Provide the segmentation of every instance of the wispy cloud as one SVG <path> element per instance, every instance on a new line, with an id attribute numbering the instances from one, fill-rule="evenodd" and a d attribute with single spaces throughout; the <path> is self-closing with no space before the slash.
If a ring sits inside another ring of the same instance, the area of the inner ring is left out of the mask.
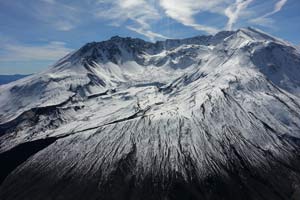
<path id="1" fill-rule="evenodd" d="M 272 27 L 274 23 L 274 21 L 270 18 L 269 17 L 281 11 L 284 6 L 288 1 L 289 0 L 279 0 L 274 6 L 272 11 L 266 13 L 261 16 L 254 19 L 250 20 L 250 23 L 261 25 L 261 26 Z"/>
<path id="2" fill-rule="evenodd" d="M 154 40 L 156 38 L 167 38 L 160 34 L 156 33 L 151 30 L 151 23 L 160 19 L 161 17 L 157 9 L 152 4 L 145 0 L 117 0 L 112 2 L 110 1 L 102 0 L 97 3 L 107 5 L 100 8 L 96 14 L 97 18 L 106 19 L 110 20 L 112 25 L 117 26 L 124 24 L 130 20 L 131 24 L 126 26 L 127 28 L 140 34 L 144 35 L 150 39 L 150 40 Z"/>
<path id="3" fill-rule="evenodd" d="M 33 10 L 34 9 L 33 15 L 36 19 L 44 22 L 50 25 L 55 29 L 61 31 L 69 31 L 73 29 L 79 24 L 81 20 L 80 14 L 80 9 L 77 7 L 64 3 L 54 0 L 41 0 L 34 4 Z"/>
<path id="4" fill-rule="evenodd" d="M 169 38 L 161 34 L 153 32 L 153 31 L 142 28 L 144 27 L 137 28 L 129 26 L 127 28 L 130 30 L 135 32 L 141 35 L 143 35 L 147 37 L 151 40 L 154 41 L 155 37 L 156 38 L 168 39 Z"/>
<path id="5" fill-rule="evenodd" d="M 220 23 L 209 23 L 207 19 L 199 17 L 202 14 L 222 18 L 226 17 L 228 19 L 224 27 L 229 30 L 233 29 L 235 24 L 241 20 L 250 17 L 245 15 L 250 4 L 255 1 L 257 3 L 259 1 L 251 0 L 163 0 L 84 0 L 79 3 L 75 1 L 71 4 L 63 1 L 53 0 L 40 0 L 41 5 L 37 6 L 36 17 L 53 26 L 56 30 L 65 31 L 69 31 L 75 28 L 80 24 L 83 24 L 82 20 L 92 20 L 94 16 L 101 22 L 114 26 L 123 27 L 142 35 L 153 41 L 157 39 L 169 38 L 162 33 L 168 28 L 166 20 L 170 19 L 185 26 L 191 27 L 196 30 L 212 34 L 218 32 L 222 27 Z M 251 20 L 251 23 L 262 24 L 272 26 L 272 21 L 268 17 L 280 11 L 288 0 L 279 0 L 276 4 L 271 12 L 267 13 L 261 17 Z M 159 22 L 164 25 L 161 28 L 161 33 L 154 31 L 153 27 Z"/>
<path id="6" fill-rule="evenodd" d="M 249 4 L 253 2 L 253 0 L 235 0 L 237 1 L 233 4 L 232 4 L 225 9 L 225 14 L 228 18 L 228 23 L 227 21 L 226 29 L 231 30 L 232 30 L 234 24 L 236 23 L 240 16 L 242 11 L 248 7 L 249 5 Z"/>
<path id="7" fill-rule="evenodd" d="M 239 21 L 244 20 L 256 24 L 271 26 L 273 22 L 270 16 L 280 11 L 289 0 L 278 0 L 276 4 L 272 6 L 272 10 L 263 14 L 259 17 L 256 11 L 253 11 L 251 16 L 247 14 L 251 8 L 252 2 L 261 9 L 266 3 L 268 6 L 270 1 L 242 0 L 81 0 L 68 1 L 66 0 L 29 0 L 30 4 L 26 10 L 27 2 L 13 3 L 11 4 L 22 5 L 22 10 L 32 17 L 33 16 L 43 26 L 48 26 L 59 31 L 70 31 L 80 27 L 83 24 L 94 23 L 96 19 L 101 24 L 116 26 L 130 30 L 149 38 L 151 40 L 164 39 L 172 36 L 163 34 L 169 27 L 167 21 L 178 23 L 206 33 L 213 34 L 224 28 L 231 30 Z M 227 18 L 226 22 L 223 21 Z"/>
<path id="8" fill-rule="evenodd" d="M 39 61 L 52 60 L 54 61 L 66 55 L 72 51 L 74 51 L 66 46 L 66 44 L 62 42 L 53 41 L 46 44 L 40 45 L 13 44 L 11 43 L 1 44 L 2 48 L 0 52 L 0 62 L 3 61 Z"/>
<path id="9" fill-rule="evenodd" d="M 209 33 L 214 33 L 218 31 L 219 30 L 215 27 L 210 26 L 202 24 L 196 22 L 195 15 L 201 12 L 206 11 L 214 12 L 218 7 L 219 5 L 224 3 L 224 0 L 212 0 L 208 1 L 198 0 L 184 0 L 186 1 L 178 0 L 160 0 L 160 4 L 164 11 L 167 16 L 186 26 L 188 26 L 192 27 L 197 30 L 202 31 Z"/>
<path id="10" fill-rule="evenodd" d="M 270 16 L 274 14 L 280 12 L 278 11 L 282 11 L 281 10 L 288 1 L 289 0 L 279 0 L 275 5 L 273 11 L 268 13 L 263 16 L 263 18 L 269 17 Z"/>
<path id="11" fill-rule="evenodd" d="M 252 19 L 249 22 L 253 24 L 254 24 L 266 27 L 272 28 L 274 27 L 274 23 L 275 23 L 273 19 L 265 17 L 260 17 Z"/>

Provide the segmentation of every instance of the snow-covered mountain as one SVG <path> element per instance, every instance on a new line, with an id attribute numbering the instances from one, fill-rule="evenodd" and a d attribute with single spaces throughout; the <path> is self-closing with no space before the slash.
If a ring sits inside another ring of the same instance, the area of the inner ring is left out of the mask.
<path id="1" fill-rule="evenodd" d="M 114 37 L 107 41 L 90 43 L 62 59 L 46 71 L 0 87 L 0 160 L 1 165 L 0 180 L 3 181 L 0 188 L 0 199 L 6 200 L 29 199 L 117 199 L 206 199 L 238 199 L 260 200 L 267 199 L 298 199 L 300 191 L 300 53 L 293 45 L 252 28 L 247 28 L 234 31 L 224 31 L 212 36 L 202 36 L 179 40 L 169 40 L 152 43 L 138 39 Z"/>

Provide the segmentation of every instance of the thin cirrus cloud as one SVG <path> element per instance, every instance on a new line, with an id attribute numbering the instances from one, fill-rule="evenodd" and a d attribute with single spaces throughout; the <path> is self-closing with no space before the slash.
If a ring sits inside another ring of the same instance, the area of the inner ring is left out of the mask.
<path id="1" fill-rule="evenodd" d="M 248 7 L 250 3 L 251 3 L 255 0 L 235 0 L 237 1 L 233 4 L 232 4 L 225 9 L 225 14 L 228 18 L 228 23 L 227 21 L 226 29 L 231 30 L 232 30 L 234 24 L 236 23 L 240 16 L 242 11 Z"/>
<path id="2" fill-rule="evenodd" d="M 100 0 L 98 3 L 100 7 L 96 13 L 97 18 L 112 20 L 111 25 L 119 26 L 130 21 L 134 23 L 126 26 L 129 30 L 134 31 L 149 38 L 150 40 L 154 40 L 157 38 L 167 38 L 166 36 L 152 31 L 151 24 L 168 17 L 179 23 L 184 25 L 206 33 L 213 34 L 219 31 L 219 28 L 203 23 L 199 23 L 195 16 L 198 14 L 208 12 L 222 16 L 226 16 L 224 12 L 225 8 L 232 4 L 232 0 L 212 0 L 208 1 L 202 0 L 153 0 L 115 0 L 117 1 Z M 227 15 L 227 17 L 232 17 L 230 23 L 232 27 L 237 20 L 242 9 L 246 8 L 249 3 L 238 2 L 236 8 L 229 9 L 233 11 Z"/>
<path id="3" fill-rule="evenodd" d="M 130 30 L 138 33 L 147 37 L 151 40 L 153 40 L 156 38 L 168 38 L 161 34 L 153 32 L 151 29 L 151 23 L 157 21 L 161 19 L 161 17 L 157 9 L 149 1 L 143 0 L 120 0 L 112 1 L 102 0 L 98 2 L 100 4 L 95 15 L 97 17 L 103 19 L 107 19 L 111 21 L 111 25 L 115 26 L 119 26 L 125 24 L 129 21 L 131 21 L 131 25 L 126 25 L 126 28 Z"/>
<path id="4" fill-rule="evenodd" d="M 279 0 L 275 5 L 273 11 L 270 12 L 264 15 L 263 17 L 267 17 L 279 12 L 280 10 L 281 12 L 281 10 L 288 1 L 289 0 Z"/>
<path id="5" fill-rule="evenodd" d="M 81 13 L 81 9 L 77 7 L 57 1 L 58 0 L 41 0 L 33 4 L 33 10 L 32 14 L 36 19 L 41 21 L 45 24 L 47 24 L 51 26 L 55 29 L 59 31 L 69 31 L 73 29 L 80 24 Z"/>
<path id="6" fill-rule="evenodd" d="M 252 16 L 245 17 L 245 10 L 254 2 L 261 4 L 258 0 L 185 0 L 94 0 L 86 0 L 72 4 L 61 1 L 53 0 L 40 0 L 40 3 L 37 3 L 36 13 L 36 17 L 47 23 L 52 25 L 56 30 L 63 31 L 69 31 L 83 24 L 82 20 L 88 20 L 97 19 L 100 21 L 107 21 L 109 25 L 123 27 L 146 37 L 153 41 L 157 39 L 165 39 L 171 37 L 170 35 L 164 35 L 158 32 L 155 32 L 153 28 L 156 23 L 165 24 L 163 20 L 170 18 L 176 22 L 185 26 L 190 27 L 196 30 L 211 34 L 215 33 L 222 29 L 232 30 L 241 19 L 246 18 L 249 22 L 267 26 L 272 22 L 268 17 L 280 11 L 288 0 L 279 0 L 274 6 L 273 10 L 257 18 L 257 13 L 252 13 Z M 214 14 L 210 16 L 222 17 L 228 20 L 225 24 L 217 23 L 208 23 L 206 19 L 198 16 L 198 14 L 208 14 L 206 13 Z M 162 32 L 167 27 L 160 27 Z M 249 18 L 255 18 L 252 20 Z"/>
<path id="7" fill-rule="evenodd" d="M 188 26 L 200 31 L 203 31 L 209 33 L 215 33 L 219 30 L 215 27 L 214 27 L 202 24 L 196 22 L 195 15 L 201 12 L 203 12 L 207 11 L 217 13 L 218 7 L 225 2 L 223 1 L 225 0 L 212 0 L 208 1 L 198 0 L 184 0 L 186 1 L 178 0 L 160 0 L 160 5 L 163 9 L 165 13 L 168 17 L 170 17 L 176 21 L 186 26 Z"/>
<path id="8" fill-rule="evenodd" d="M 281 11 L 281 10 L 288 1 L 289 0 L 278 0 L 272 11 L 267 13 L 260 17 L 257 17 L 257 13 L 252 11 L 247 10 L 254 2 L 262 6 L 264 2 L 260 2 L 256 0 L 209 0 L 211 1 L 203 0 L 184 0 L 186 1 L 178 0 L 144 0 L 140 1 L 134 0 L 128 0 L 124 1 L 117 1 L 117 7 L 113 6 L 109 12 L 117 10 L 118 15 L 112 15 L 114 20 L 121 18 L 121 23 L 124 18 L 124 14 L 119 13 L 126 13 L 127 17 L 125 18 L 136 22 L 139 26 L 127 26 L 127 28 L 145 36 L 153 40 L 157 38 L 166 38 L 166 36 L 151 31 L 150 21 L 155 22 L 159 20 L 163 20 L 168 17 L 185 26 L 191 27 L 197 30 L 211 34 L 217 33 L 220 29 L 232 30 L 240 20 L 245 19 L 252 23 L 256 20 L 256 23 L 265 26 L 269 26 L 271 19 L 267 18 L 270 16 Z M 227 18 L 227 21 L 223 28 L 221 28 L 215 24 L 208 24 L 203 22 L 206 20 L 196 16 L 203 13 L 210 13 L 218 16 Z M 121 6 L 127 2 L 131 2 L 131 4 L 136 6 Z M 157 2 L 159 6 L 152 6 L 153 2 Z M 108 15 L 104 11 L 104 15 L 99 14 L 101 16 Z M 159 14 L 158 9 L 163 12 Z M 251 18 L 255 18 L 254 20 L 250 20 Z"/>
<path id="9" fill-rule="evenodd" d="M 130 30 L 135 32 L 141 35 L 143 35 L 147 37 L 152 41 L 156 40 L 154 39 L 156 38 L 160 38 L 167 39 L 169 38 L 161 34 L 157 33 L 154 32 L 148 29 L 145 29 L 142 27 L 137 28 L 129 26 L 127 28 Z"/>
<path id="10" fill-rule="evenodd" d="M 0 52 L 0 62 L 19 61 L 41 61 L 50 60 L 48 61 L 56 60 L 69 53 L 74 50 L 67 48 L 65 43 L 63 42 L 53 41 L 42 45 L 36 45 L 14 44 L 8 43 L 4 44 L 0 44 L 2 45 L 2 49 Z"/>
<path id="11" fill-rule="evenodd" d="M 203 22 L 208 20 L 206 19 L 202 19 L 196 16 L 202 13 L 211 13 L 220 17 L 224 17 L 228 19 L 226 24 L 224 25 L 224 29 L 232 30 L 234 26 L 242 16 L 242 12 L 255 0 L 209 0 L 211 1 L 203 0 L 184 0 L 186 1 L 178 0 L 127 0 L 123 1 L 117 0 L 115 1 L 101 0 L 97 2 L 101 5 L 109 2 L 110 8 L 106 10 L 99 9 L 96 15 L 100 18 L 105 18 L 112 21 L 111 25 L 120 26 L 125 22 L 132 21 L 135 25 L 127 25 L 126 27 L 131 30 L 143 35 L 147 37 L 151 40 L 155 40 L 157 38 L 168 38 L 165 36 L 158 33 L 152 32 L 151 23 L 154 23 L 160 20 L 163 20 L 167 17 L 172 19 L 178 23 L 188 27 L 191 27 L 196 30 L 211 34 L 218 32 L 222 27 L 214 25 L 210 25 Z"/>
<path id="12" fill-rule="evenodd" d="M 270 11 L 266 13 L 259 17 L 255 18 L 251 20 L 249 20 L 250 23 L 259 25 L 269 27 L 273 27 L 274 21 L 269 17 L 281 11 L 284 6 L 285 6 L 288 1 L 289 0 L 279 0 L 274 6 L 272 11 Z"/>

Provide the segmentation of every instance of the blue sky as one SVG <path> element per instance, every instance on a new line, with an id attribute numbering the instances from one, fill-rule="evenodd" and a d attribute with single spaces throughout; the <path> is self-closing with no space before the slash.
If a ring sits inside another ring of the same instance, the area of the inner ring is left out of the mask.
<path id="1" fill-rule="evenodd" d="M 250 26 L 255 27 L 300 46 L 300 0 L 294 0 L 167 0 L 25 0 L 0 0 L 0 74 L 21 74 L 34 73 L 44 69 L 65 55 L 79 48 L 87 42 L 105 40 L 115 35 L 136 37 L 151 41 L 162 40 L 169 38 L 182 38 L 206 34 L 213 34 L 220 30 L 230 30 Z"/>

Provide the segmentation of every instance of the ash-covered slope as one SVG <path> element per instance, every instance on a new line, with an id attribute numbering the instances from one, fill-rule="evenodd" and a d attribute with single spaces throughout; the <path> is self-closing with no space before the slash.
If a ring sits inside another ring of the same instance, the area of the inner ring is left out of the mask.
<path id="1" fill-rule="evenodd" d="M 229 32 L 221 32 L 214 36 L 203 36 L 180 40 L 170 40 L 152 43 L 138 39 L 114 37 L 107 41 L 96 43 L 90 43 L 59 61 L 47 71 L 0 87 L 0 160 L 4 165 L 1 175 L 0 199 L 8 200 L 13 199 L 117 199 L 202 199 L 206 200 L 217 199 L 256 199 L 298 199 L 300 190 L 300 54 L 295 47 L 258 30 L 248 28 Z"/>

